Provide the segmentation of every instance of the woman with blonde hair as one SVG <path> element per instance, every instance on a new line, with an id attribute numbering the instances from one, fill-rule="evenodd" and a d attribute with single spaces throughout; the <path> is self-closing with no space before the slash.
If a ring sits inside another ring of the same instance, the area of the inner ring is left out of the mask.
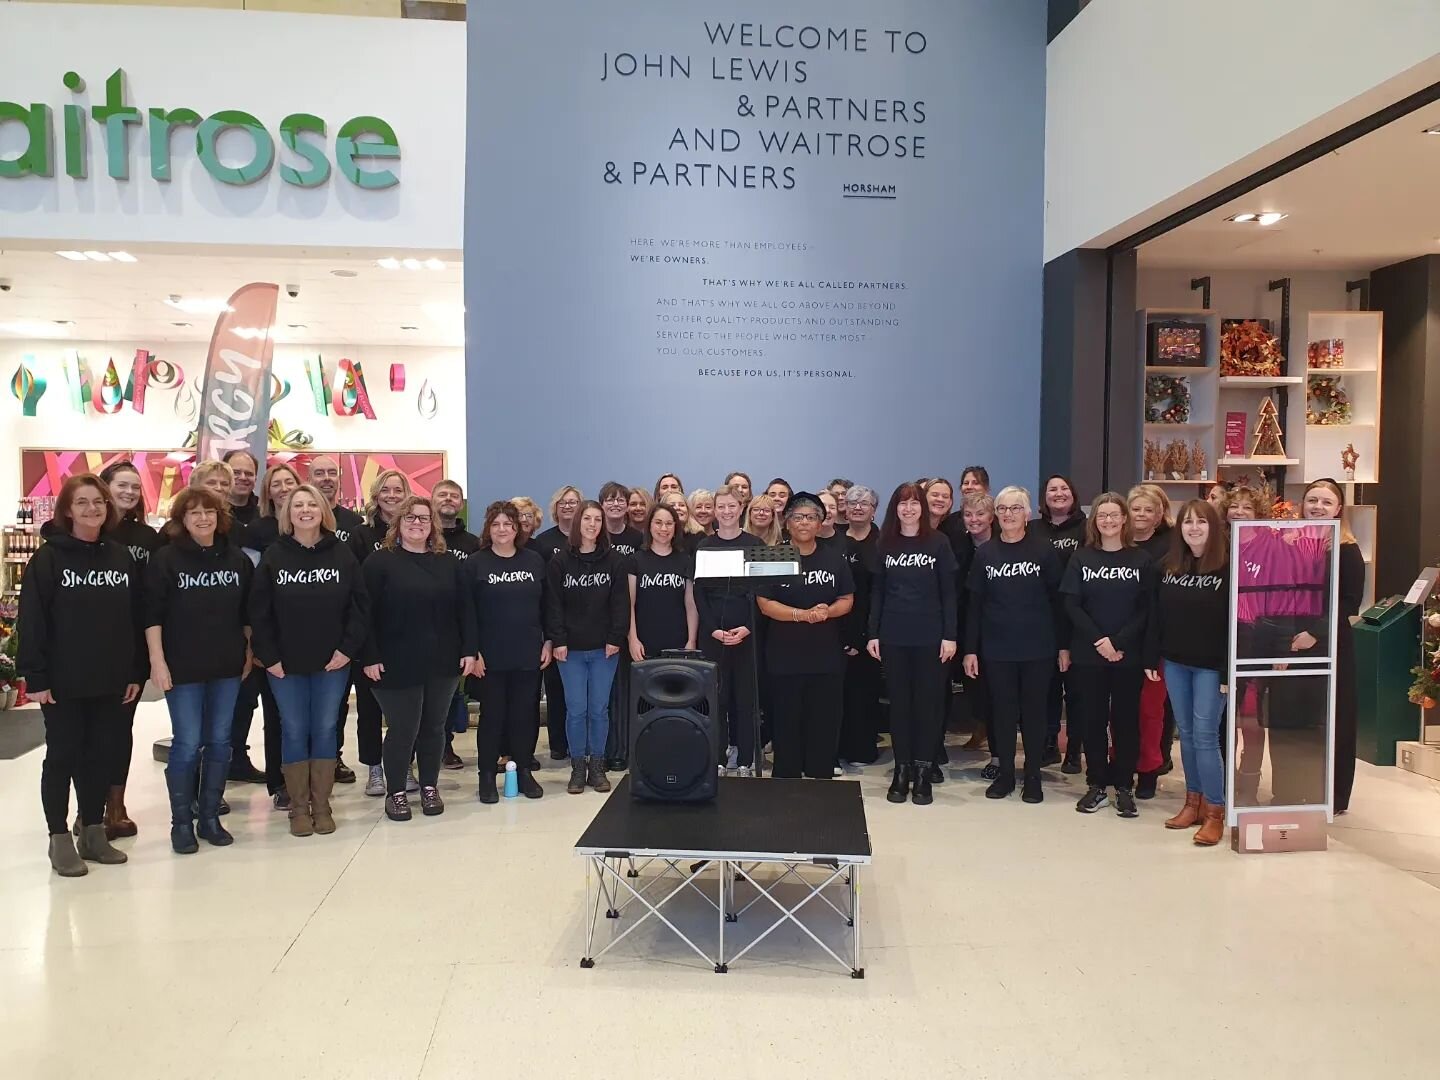
<path id="1" fill-rule="evenodd" d="M 1267 520 L 1273 515 L 1273 504 L 1267 493 L 1262 489 L 1256 489 L 1246 486 L 1239 486 L 1228 492 L 1224 505 L 1215 507 L 1224 522 L 1236 520 Z"/>
<path id="2" fill-rule="evenodd" d="M 630 526 L 642 532 L 648 519 L 652 501 L 650 493 L 639 487 L 630 489 L 627 501 L 627 513 Z"/>
<path id="3" fill-rule="evenodd" d="M 674 542 L 693 554 L 699 541 L 705 534 L 705 530 L 694 520 L 684 495 L 677 492 L 670 492 L 663 496 L 658 504 L 670 508 L 680 526 Z"/>
<path id="4" fill-rule="evenodd" d="M 516 542 L 522 546 L 527 545 L 536 534 L 543 519 L 541 509 L 534 501 L 527 497 L 521 496 L 512 498 L 510 502 L 514 505 L 519 515 L 518 524 L 519 532 Z"/>
<path id="5" fill-rule="evenodd" d="M 691 521 L 696 525 L 702 534 L 709 535 L 714 531 L 715 519 L 715 492 L 703 488 L 692 491 L 688 498 L 688 503 Z"/>
<path id="6" fill-rule="evenodd" d="M 206 460 L 196 464 L 189 475 L 187 486 L 204 488 L 220 495 L 228 501 L 234 482 L 234 474 L 230 465 L 222 461 Z"/>
<path id="7" fill-rule="evenodd" d="M 764 546 L 777 546 L 782 540 L 781 526 L 776 514 L 773 501 L 768 494 L 760 494 L 752 498 L 746 511 L 744 531 L 760 539 Z"/>

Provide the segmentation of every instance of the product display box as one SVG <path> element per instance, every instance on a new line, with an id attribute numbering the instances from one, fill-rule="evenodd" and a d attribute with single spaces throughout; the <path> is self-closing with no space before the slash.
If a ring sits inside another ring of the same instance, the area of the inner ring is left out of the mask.
<path id="1" fill-rule="evenodd" d="M 1205 367 L 1205 326 L 1199 323 L 1187 322 L 1158 322 L 1149 324 L 1149 336 L 1147 356 L 1147 366 L 1172 366 Z"/>
<path id="2" fill-rule="evenodd" d="M 1279 811 L 1266 809 L 1246 810 L 1239 811 L 1236 825 L 1232 830 L 1232 849 L 1241 854 L 1255 854 L 1300 851 L 1323 851 L 1328 849 L 1328 829 L 1326 809 L 1322 806 L 1303 810 L 1288 809 Z"/>

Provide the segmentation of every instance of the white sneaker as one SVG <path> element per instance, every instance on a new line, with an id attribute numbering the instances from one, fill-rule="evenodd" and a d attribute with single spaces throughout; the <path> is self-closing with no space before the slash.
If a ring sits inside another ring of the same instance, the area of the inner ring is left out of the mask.
<path id="1" fill-rule="evenodd" d="M 844 774 L 844 770 L 839 765 L 833 766 L 832 776 L 836 778 L 842 777 Z"/>
<path id="2" fill-rule="evenodd" d="M 739 766 L 737 769 L 737 776 L 744 778 L 752 777 L 752 768 L 748 766 Z"/>
<path id="3" fill-rule="evenodd" d="M 386 793 L 386 787 L 383 772 L 383 765 L 370 765 L 368 769 L 368 777 L 364 792 L 366 796 L 383 797 Z"/>
<path id="4" fill-rule="evenodd" d="M 738 748 L 735 746 L 730 746 L 727 751 L 726 770 L 735 770 L 738 766 Z"/>
<path id="5" fill-rule="evenodd" d="M 407 771 L 406 790 L 409 793 L 419 792 L 420 788 L 413 766 Z"/>

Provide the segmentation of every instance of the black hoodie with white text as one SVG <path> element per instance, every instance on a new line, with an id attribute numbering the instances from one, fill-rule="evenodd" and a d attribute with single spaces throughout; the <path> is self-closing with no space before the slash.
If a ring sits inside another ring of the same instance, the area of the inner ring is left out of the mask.
<path id="1" fill-rule="evenodd" d="M 923 537 L 900 536 L 891 544 L 881 541 L 875 562 L 868 621 L 868 637 L 887 645 L 907 647 L 937 647 L 940 640 L 951 640 L 957 624 L 956 561 L 949 538 L 937 531 Z"/>
<path id="2" fill-rule="evenodd" d="M 203 549 L 187 534 L 182 534 L 155 553 L 145 575 L 144 625 L 161 627 L 164 658 L 175 686 L 241 676 L 246 647 L 245 627 L 249 626 L 248 597 L 254 567 L 244 552 L 218 537 L 213 545 Z"/>
<path id="3" fill-rule="evenodd" d="M 581 651 L 600 650 L 609 644 L 623 649 L 628 639 L 630 608 L 628 584 L 629 558 L 609 548 L 597 548 L 587 554 L 568 548 L 553 558 L 547 569 L 545 630 L 547 638 L 556 646 Z"/>
<path id="4" fill-rule="evenodd" d="M 1182 563 L 1183 570 L 1173 571 L 1162 568 L 1157 604 L 1159 653 L 1165 660 L 1191 667 L 1225 672 L 1228 666 L 1229 624 L 1229 562 L 1211 572 L 1201 572 L 1196 566 L 1196 560 L 1187 554 Z"/>
<path id="5" fill-rule="evenodd" d="M 1061 588 L 1073 630 L 1069 646 L 1074 664 L 1101 666 L 1113 663 L 1119 666 L 1153 668 L 1156 662 L 1155 599 L 1158 582 L 1155 566 L 1144 552 L 1132 545 L 1111 552 L 1095 547 L 1082 547 L 1070 560 Z M 1099 655 L 1094 643 L 1108 637 L 1112 646 L 1124 656 L 1120 661 L 1107 661 Z"/>
<path id="6" fill-rule="evenodd" d="M 144 572 L 153 555 L 165 542 L 156 530 L 144 522 L 131 519 L 124 519 L 105 533 L 106 538 L 114 541 L 125 547 L 131 556 L 140 572 L 137 582 L 143 581 Z"/>
<path id="7" fill-rule="evenodd" d="M 59 700 L 123 695 L 128 683 L 142 683 L 148 666 L 141 643 L 140 623 L 142 586 L 135 562 L 125 547 L 108 537 L 93 542 L 81 540 L 55 527 L 45 532 L 46 542 L 32 555 L 23 578 L 19 605 L 17 670 L 30 694 L 48 690 Z"/>
<path id="8" fill-rule="evenodd" d="M 1016 542 L 1005 542 L 998 534 L 976 550 L 967 582 L 968 598 L 965 652 L 991 661 L 1020 662 L 1051 658 L 1068 645 L 1068 625 L 1059 593 L 1062 571 L 1060 556 L 1040 530 L 1028 531 Z"/>
<path id="9" fill-rule="evenodd" d="M 1067 517 L 1058 524 L 1053 523 L 1048 513 L 1043 514 L 1031 524 L 1031 529 L 1038 525 L 1042 534 L 1047 537 L 1061 558 L 1063 568 L 1085 542 L 1087 518 L 1083 510 L 1076 506 Z"/>
<path id="10" fill-rule="evenodd" d="M 300 543 L 293 535 L 282 536 L 267 548 L 254 575 L 250 603 L 253 654 L 266 669 L 281 662 L 287 675 L 315 674 L 323 670 L 336 650 L 353 660 L 358 659 L 367 637 L 369 605 L 359 563 L 350 547 L 325 530 L 313 549 Z"/>

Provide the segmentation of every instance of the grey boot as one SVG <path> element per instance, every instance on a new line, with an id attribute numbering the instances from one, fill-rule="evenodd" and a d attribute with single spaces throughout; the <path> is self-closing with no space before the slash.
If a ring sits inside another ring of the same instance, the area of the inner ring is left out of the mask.
<path id="1" fill-rule="evenodd" d="M 571 776 L 567 785 L 567 794 L 580 794 L 585 791 L 587 780 L 587 758 L 571 756 L 572 766 Z"/>
<path id="2" fill-rule="evenodd" d="M 127 855 L 122 851 L 113 847 L 107 839 L 104 824 L 93 825 L 86 823 L 83 828 L 77 848 L 79 856 L 85 860 L 92 861 L 107 865 L 118 865 L 128 861 Z"/>
<path id="3" fill-rule="evenodd" d="M 611 790 L 611 785 L 606 774 L 605 758 L 597 756 L 589 759 L 588 768 L 588 784 L 597 792 L 607 792 Z"/>
<path id="4" fill-rule="evenodd" d="M 77 852 L 72 836 L 67 832 L 49 836 L 49 858 L 53 870 L 62 877 L 74 877 L 85 876 L 88 872 L 88 868 Z"/>

